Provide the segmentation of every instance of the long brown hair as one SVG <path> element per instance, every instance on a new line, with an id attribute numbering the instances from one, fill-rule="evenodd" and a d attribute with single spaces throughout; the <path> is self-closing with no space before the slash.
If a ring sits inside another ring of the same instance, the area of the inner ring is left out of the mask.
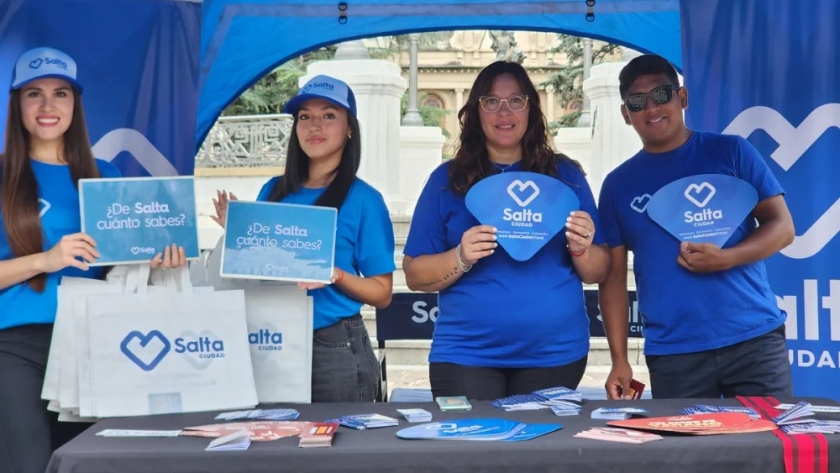
<path id="1" fill-rule="evenodd" d="M 551 144 L 551 139 L 543 112 L 540 105 L 540 96 L 524 68 L 518 63 L 499 61 L 486 66 L 478 75 L 472 87 L 467 101 L 458 114 L 461 130 L 458 149 L 449 167 L 449 184 L 452 191 L 459 195 L 463 195 L 480 180 L 498 172 L 490 162 L 486 144 L 486 137 L 482 129 L 479 114 L 479 98 L 490 94 L 496 77 L 503 74 L 510 74 L 517 80 L 523 93 L 528 96 L 529 105 L 527 129 L 521 141 L 522 150 L 521 171 L 528 171 L 556 177 L 558 164 L 562 161 L 570 162 L 582 170 L 579 163 L 562 154 L 555 154 Z"/>
<path id="2" fill-rule="evenodd" d="M 0 176 L 0 208 L 6 229 L 6 237 L 15 258 L 39 253 L 45 251 L 40 217 L 38 185 L 30 164 L 30 134 L 24 127 L 20 100 L 21 90 L 15 90 L 10 93 L 5 134 L 5 149 L 0 158 L 2 162 L 2 176 Z M 63 155 L 68 165 L 74 185 L 78 186 L 78 179 L 101 177 L 92 153 L 80 94 L 74 91 L 74 107 L 71 124 L 64 135 Z M 28 280 L 30 286 L 34 291 L 42 292 L 46 284 L 46 274 L 41 273 Z"/>

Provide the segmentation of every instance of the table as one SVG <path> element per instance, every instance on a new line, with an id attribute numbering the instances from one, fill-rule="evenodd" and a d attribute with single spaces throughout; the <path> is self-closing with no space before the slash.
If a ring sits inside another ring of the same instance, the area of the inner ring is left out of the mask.
<path id="1" fill-rule="evenodd" d="M 306 471 L 311 472 L 441 472 L 468 471 L 521 473 L 538 471 L 588 473 L 641 471 L 690 473 L 739 472 L 784 473 L 782 443 L 772 432 L 698 437 L 679 436 L 640 445 L 574 438 L 574 434 L 592 427 L 605 425 L 605 421 L 589 419 L 591 411 L 599 407 L 621 405 L 641 406 L 648 409 L 650 417 L 676 415 L 681 408 L 700 402 L 715 405 L 741 405 L 736 399 L 693 400 L 586 401 L 579 416 L 557 417 L 550 410 L 506 412 L 475 400 L 473 411 L 460 413 L 443 412 L 433 403 L 320 404 L 269 406 L 297 408 L 302 421 L 320 421 L 352 414 L 379 413 L 402 419 L 399 427 L 355 431 L 341 426 L 330 448 L 299 448 L 297 437 L 270 442 L 253 442 L 249 450 L 237 452 L 204 452 L 211 439 L 189 437 L 167 438 L 100 438 L 94 434 L 104 429 L 145 429 L 168 430 L 213 423 L 216 413 L 203 413 L 103 420 L 54 453 L 47 473 L 144 473 L 148 472 L 205 473 Z M 531 423 L 559 423 L 565 426 L 562 430 L 525 442 L 410 441 L 396 438 L 396 430 L 410 425 L 394 409 L 420 407 L 433 412 L 433 421 L 461 418 L 496 417 Z M 840 435 L 826 435 L 830 454 L 829 472 L 840 472 Z M 812 399 L 812 404 L 837 405 L 832 400 Z M 840 420 L 840 416 L 818 414 L 816 418 Z"/>

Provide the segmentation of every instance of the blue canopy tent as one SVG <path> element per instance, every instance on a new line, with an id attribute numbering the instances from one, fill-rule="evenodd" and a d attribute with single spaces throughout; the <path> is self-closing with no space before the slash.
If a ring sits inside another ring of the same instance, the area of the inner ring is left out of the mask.
<path id="1" fill-rule="evenodd" d="M 411 32 L 462 29 L 496 29 L 553 31 L 605 40 L 646 52 L 655 52 L 681 67 L 681 44 L 678 0 L 597 0 L 591 8 L 585 0 L 512 1 L 508 0 L 355 0 L 343 2 L 334 0 L 204 0 L 201 45 L 201 77 L 197 139 L 199 145 L 223 109 L 266 73 L 286 61 L 318 47 L 358 38 L 401 34 Z"/>

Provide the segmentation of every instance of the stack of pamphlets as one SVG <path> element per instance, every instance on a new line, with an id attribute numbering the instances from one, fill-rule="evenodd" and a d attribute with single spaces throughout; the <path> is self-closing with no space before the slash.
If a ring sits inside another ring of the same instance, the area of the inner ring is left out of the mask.
<path id="1" fill-rule="evenodd" d="M 407 421 L 411 423 L 424 422 L 428 422 L 432 420 L 432 414 L 424 409 L 414 408 L 412 409 L 397 409 L 398 412 L 404 416 Z"/>
<path id="2" fill-rule="evenodd" d="M 408 427 L 397 432 L 397 436 L 402 439 L 421 440 L 442 440 L 447 441 L 456 440 L 479 441 L 526 441 L 561 429 L 563 425 L 555 424 L 526 424 L 505 419 L 488 418 L 490 419 L 457 419 Z"/>
<path id="3" fill-rule="evenodd" d="M 840 413 L 840 406 L 833 406 L 815 405 L 811 405 L 811 411 L 815 413 Z M 778 410 L 788 410 L 796 406 L 792 404 L 780 404 L 774 407 Z"/>
<path id="4" fill-rule="evenodd" d="M 559 402 L 550 406 L 553 413 L 558 416 L 566 416 L 579 415 L 580 413 L 581 407 L 575 403 L 569 402 Z"/>
<path id="5" fill-rule="evenodd" d="M 331 446 L 334 435 L 339 425 L 336 423 L 312 423 L 311 428 L 300 433 L 299 447 L 303 448 L 316 447 L 327 447 Z"/>
<path id="6" fill-rule="evenodd" d="M 398 419 L 374 413 L 375 414 L 366 414 L 342 416 L 336 419 L 325 421 L 329 423 L 337 423 L 343 426 L 359 430 L 375 428 L 390 427 L 399 425 Z"/>
<path id="7" fill-rule="evenodd" d="M 591 414 L 591 419 L 616 420 L 622 420 L 629 419 L 634 415 L 644 415 L 648 412 L 646 409 L 635 407 L 620 407 L 610 408 L 604 407 L 593 410 Z"/>
<path id="8" fill-rule="evenodd" d="M 217 415 L 216 420 L 268 420 L 277 421 L 294 420 L 299 417 L 299 412 L 294 409 L 256 409 L 254 410 L 248 410 L 224 412 Z"/>
<path id="9" fill-rule="evenodd" d="M 529 394 L 515 395 L 495 400 L 490 405 L 509 411 L 532 410 L 549 408 L 555 406 L 560 408 L 554 412 L 559 415 L 568 415 L 566 414 L 559 414 L 558 410 L 564 413 L 574 413 L 570 415 L 575 415 L 579 413 L 580 408 L 575 402 L 582 402 L 582 395 L 578 392 L 565 387 L 554 387 L 535 391 Z"/>
<path id="10" fill-rule="evenodd" d="M 704 404 L 696 404 L 695 406 L 683 408 L 680 412 L 682 414 L 688 415 L 710 413 L 714 413 L 735 412 L 747 414 L 751 419 L 760 419 L 761 417 L 754 409 L 744 406 L 715 406 Z"/>
<path id="11" fill-rule="evenodd" d="M 647 443 L 653 441 L 662 440 L 662 436 L 656 434 L 614 427 L 599 427 L 587 430 L 574 435 L 574 437 L 617 442 L 638 444 Z"/>
<path id="12" fill-rule="evenodd" d="M 812 422 L 815 420 L 806 418 L 814 416 L 814 412 L 810 403 L 803 401 L 801 401 L 791 408 L 780 414 L 771 420 L 775 423 L 780 426 L 786 425 L 808 423 Z"/>

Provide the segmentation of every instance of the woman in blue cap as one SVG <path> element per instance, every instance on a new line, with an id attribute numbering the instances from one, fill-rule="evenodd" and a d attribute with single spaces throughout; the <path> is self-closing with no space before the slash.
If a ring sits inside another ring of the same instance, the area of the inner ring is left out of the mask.
<path id="1" fill-rule="evenodd" d="M 82 87 L 77 79 L 75 61 L 65 53 L 51 48 L 38 48 L 27 51 L 16 61 L 10 92 L 0 181 L 0 359 L 0 472 L 43 473 L 53 451 L 86 428 L 89 424 L 59 423 L 56 414 L 48 411 L 41 394 L 57 306 L 57 289 L 62 276 L 102 278 L 104 268 L 88 266 L 99 256 L 93 239 L 81 231 L 77 180 L 84 178 L 119 177 L 118 171 L 112 164 L 93 158 L 81 100 Z M 185 265 L 184 253 L 173 248 L 153 258 L 152 267 Z"/>
<path id="2" fill-rule="evenodd" d="M 262 188 L 256 200 L 338 208 L 335 260 L 336 268 L 330 285 L 298 283 L 314 297 L 314 326 L 312 369 L 312 402 L 373 402 L 378 392 L 380 377 L 378 363 L 360 313 L 363 303 L 382 309 L 391 303 L 395 244 L 392 224 L 382 194 L 356 176 L 361 158 L 360 129 L 356 114 L 355 96 L 347 84 L 333 77 L 319 75 L 307 82 L 285 106 L 285 112 L 294 115 L 293 131 L 288 146 L 285 175 L 270 179 Z M 229 195 L 221 191 L 214 202 L 217 214 L 214 220 L 223 226 Z"/>

